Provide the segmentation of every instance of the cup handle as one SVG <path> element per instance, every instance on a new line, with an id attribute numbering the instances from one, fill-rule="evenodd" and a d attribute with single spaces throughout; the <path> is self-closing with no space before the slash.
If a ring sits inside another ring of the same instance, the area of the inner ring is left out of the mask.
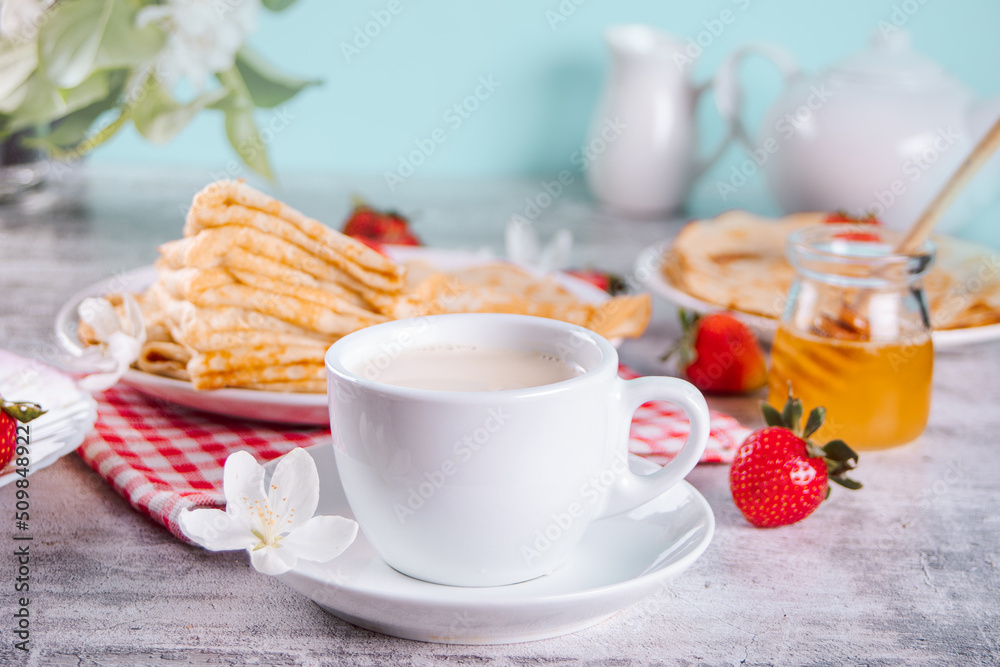
<path id="1" fill-rule="evenodd" d="M 693 469 L 700 459 L 706 446 L 710 430 L 710 420 L 708 406 L 702 394 L 689 382 L 677 378 L 651 376 L 629 380 L 615 379 L 619 384 L 619 408 L 624 430 L 622 441 L 624 450 L 619 456 L 627 455 L 628 432 L 633 414 L 642 404 L 652 400 L 666 400 L 682 408 L 690 422 L 690 433 L 684 446 L 674 459 L 657 472 L 647 475 L 638 475 L 626 469 L 611 486 L 599 518 L 609 517 L 629 511 L 661 495 L 681 481 Z"/>
<path id="2" fill-rule="evenodd" d="M 784 79 L 786 87 L 801 78 L 802 73 L 793 57 L 781 48 L 765 43 L 751 43 L 738 48 L 721 64 L 710 84 L 714 91 L 716 108 L 730 130 L 730 138 L 735 138 L 751 149 L 755 148 L 753 141 L 741 118 L 743 97 L 739 77 L 739 67 L 743 59 L 751 55 L 757 55 L 771 62 L 778 70 Z"/>

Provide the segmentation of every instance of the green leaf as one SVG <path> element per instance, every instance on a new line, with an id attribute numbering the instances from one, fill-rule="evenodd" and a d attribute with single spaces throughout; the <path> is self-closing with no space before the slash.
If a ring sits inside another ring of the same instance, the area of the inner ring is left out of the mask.
<path id="1" fill-rule="evenodd" d="M 788 398 L 782 411 L 782 417 L 786 427 L 797 434 L 799 427 L 803 411 L 803 406 L 802 401 L 793 397 L 790 390 Z"/>
<path id="2" fill-rule="evenodd" d="M 0 114 L 11 114 L 23 104 L 29 92 L 32 85 L 32 78 L 30 75 L 29 78 L 4 97 L 0 99 Z"/>
<path id="3" fill-rule="evenodd" d="M 95 133 L 90 135 L 82 142 L 78 146 L 74 148 L 70 157 L 78 157 L 87 153 L 108 140 L 112 137 L 125 126 L 130 118 L 130 110 L 128 106 L 121 108 L 119 115 L 112 121 L 104 125 Z M 65 156 L 54 153 L 52 157 L 59 158 Z"/>
<path id="4" fill-rule="evenodd" d="M 115 108 L 119 102 L 119 97 L 124 87 L 125 78 L 124 73 L 109 73 L 109 89 L 107 94 L 104 98 L 89 105 L 67 114 L 56 121 L 47 136 L 38 138 L 31 141 L 53 153 L 60 153 L 76 147 L 82 143 L 87 136 L 93 123 L 103 114 Z"/>
<path id="5" fill-rule="evenodd" d="M 122 71 L 115 76 L 114 86 L 108 98 L 88 108 L 90 121 L 86 122 L 88 115 L 81 110 L 81 118 L 74 117 L 74 123 L 84 126 L 78 131 L 83 135 L 82 140 L 58 144 L 52 141 L 55 131 L 48 136 L 45 145 L 54 159 L 77 159 L 110 139 L 127 124 L 131 117 L 131 107 L 127 104 L 123 106 L 119 103 L 119 95 L 122 89 L 129 86 L 129 82 L 134 76 L 126 80 Z M 105 111 L 118 109 L 118 115 L 111 121 L 102 125 L 95 133 L 88 134 L 90 124 Z M 68 127 L 64 132 L 69 140 L 74 133 Z M 56 127 L 63 127 L 61 121 Z"/>
<path id="6" fill-rule="evenodd" d="M 122 0 L 115 0 L 94 61 L 94 69 L 134 69 L 149 63 L 165 44 L 166 36 L 158 25 L 151 23 L 139 28 L 136 23 L 137 8 L 133 3 Z"/>
<path id="7" fill-rule="evenodd" d="M 803 432 L 802 437 L 807 438 L 822 426 L 825 419 L 826 411 L 825 407 L 820 406 L 810 411 Z"/>
<path id="8" fill-rule="evenodd" d="M 853 460 L 858 463 L 859 459 L 858 454 L 842 440 L 837 439 L 829 442 L 821 448 L 825 454 L 826 457 L 834 461 L 843 462 Z"/>
<path id="9" fill-rule="evenodd" d="M 20 96 L 20 102 L 17 107 L 9 112 L 11 119 L 5 130 L 12 132 L 29 127 L 43 125 L 61 116 L 66 111 L 66 103 L 40 70 L 36 70 L 20 88 L 23 92 Z"/>
<path id="10" fill-rule="evenodd" d="M 226 111 L 242 105 L 248 105 L 252 106 L 250 99 L 250 94 L 242 77 L 237 67 L 234 66 L 228 70 L 216 73 L 216 78 L 227 92 L 225 96 L 214 104 L 210 105 L 210 108 L 218 110 Z"/>
<path id="11" fill-rule="evenodd" d="M 785 426 L 782 415 L 774 406 L 762 401 L 760 406 L 766 423 L 769 426 Z"/>
<path id="12" fill-rule="evenodd" d="M 218 101 L 227 95 L 228 91 L 222 88 L 203 94 L 187 104 L 179 104 L 152 74 L 143 86 L 142 94 L 134 103 L 132 114 L 133 122 L 142 136 L 153 143 L 162 144 L 170 140 L 200 112 L 210 104 Z"/>
<path id="13" fill-rule="evenodd" d="M 56 124 L 46 137 L 42 137 L 32 142 L 52 152 L 64 151 L 75 147 L 85 139 L 93 123 L 103 114 L 116 106 L 113 99 L 93 104 L 71 113 L 58 120 Z"/>
<path id="14" fill-rule="evenodd" d="M 107 97 L 111 86 L 109 72 L 96 72 L 75 88 L 59 90 L 58 94 L 62 97 L 65 105 L 64 114 L 73 112 L 94 103 Z"/>
<path id="15" fill-rule="evenodd" d="M 27 402 L 9 402 L 3 401 L 0 407 L 7 415 L 21 423 L 27 423 L 37 418 L 46 413 L 39 404 Z"/>
<path id="16" fill-rule="evenodd" d="M 66 0 L 55 5 L 48 19 L 40 29 L 39 38 L 40 59 L 48 77 L 59 88 L 72 88 L 83 82 L 93 71 L 99 48 L 104 36 L 116 0 Z"/>
<path id="17" fill-rule="evenodd" d="M 320 80 L 292 77 L 277 70 L 256 53 L 244 46 L 237 54 L 235 63 L 255 106 L 263 108 L 273 108 L 289 100 L 307 86 L 320 84 Z"/>
<path id="18" fill-rule="evenodd" d="M 32 138 L 26 143 L 54 152 L 64 151 L 75 146 L 82 141 L 93 122 L 103 113 L 115 107 L 122 89 L 125 78 L 124 72 L 97 72 L 79 87 L 65 91 L 57 91 L 63 99 L 64 107 L 57 117 L 52 119 L 54 126 L 46 135 Z"/>
<path id="19" fill-rule="evenodd" d="M 294 4 L 295 0 L 263 0 L 262 5 L 270 11 L 278 12 L 282 11 Z"/>
<path id="20" fill-rule="evenodd" d="M 852 479 L 844 477 L 830 477 L 829 479 L 834 482 L 848 489 L 855 490 L 861 489 L 863 486 L 862 484 Z"/>
<path id="21" fill-rule="evenodd" d="M 33 41 L 15 41 L 14 40 L 0 40 L 0 104 L 4 101 L 25 82 L 34 70 L 38 63 L 37 49 Z M 10 108 L 15 108 L 21 103 L 18 99 Z"/>
<path id="22" fill-rule="evenodd" d="M 266 146 L 261 137 L 253 117 L 254 106 L 239 70 L 235 66 L 231 69 L 215 74 L 227 93 L 220 99 L 209 107 L 225 111 L 225 124 L 227 136 L 231 144 L 245 164 L 258 173 L 273 181 L 273 175 L 267 155 Z"/>
<path id="23" fill-rule="evenodd" d="M 700 318 L 700 317 L 696 312 L 688 310 L 684 308 L 680 308 L 678 311 L 679 320 L 683 331 L 686 333 L 694 328 Z"/>
<path id="24" fill-rule="evenodd" d="M 239 156 L 249 167 L 269 180 L 273 180 L 273 174 L 269 162 L 265 145 L 261 138 L 253 116 L 253 108 L 248 99 L 246 104 L 237 104 L 225 112 L 225 125 L 227 137 Z"/>

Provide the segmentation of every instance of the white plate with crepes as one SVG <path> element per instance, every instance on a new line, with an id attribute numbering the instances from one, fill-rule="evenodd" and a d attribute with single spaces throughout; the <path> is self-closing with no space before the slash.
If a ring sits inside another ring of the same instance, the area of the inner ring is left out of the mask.
<path id="1" fill-rule="evenodd" d="M 278 577 L 287 585 L 311 599 L 332 614 L 355 625 L 381 633 L 420 641 L 453 644 L 499 644 L 540 640 L 582 630 L 645 598 L 653 605 L 672 605 L 670 582 L 694 564 L 711 542 L 715 525 L 714 515 L 706 499 L 687 482 L 681 482 L 663 495 L 630 512 L 592 523 L 570 561 L 550 574 L 524 583 L 497 587 L 463 587 L 438 585 L 418 580 L 395 571 L 380 558 L 362 532 L 345 552 L 325 565 L 300 560 L 292 570 Z M 315 461 L 321 482 L 317 513 L 354 517 L 339 482 L 333 447 L 328 443 L 307 449 Z M 633 470 L 647 474 L 658 467 L 648 461 L 631 456 Z"/>
<path id="2" fill-rule="evenodd" d="M 754 292 L 756 287 L 748 282 L 743 287 L 743 293 L 749 297 L 757 297 L 757 308 L 741 308 L 741 300 L 736 297 L 727 302 L 714 301 L 696 295 L 676 284 L 666 270 L 668 253 L 674 248 L 674 239 L 657 243 L 642 250 L 637 257 L 634 266 L 634 273 L 642 284 L 651 291 L 677 306 L 701 313 L 727 309 L 732 311 L 756 331 L 762 340 L 769 341 L 777 330 L 780 315 L 784 302 L 784 293 Z M 937 350 L 1000 339 L 1000 323 L 933 330 L 932 337 Z M 976 254 L 984 259 L 984 266 L 990 270 L 992 278 L 1000 268 L 991 263 L 995 254 L 988 248 L 949 237 L 939 239 L 939 252 L 943 251 L 942 243 L 947 246 L 947 261 L 957 267 L 960 263 L 958 255 Z M 732 222 L 733 212 L 717 218 L 725 224 Z M 761 314 L 761 305 L 767 303 L 766 312 L 774 312 L 774 317 Z M 748 215 L 751 224 L 759 224 L 760 219 Z M 761 280 L 762 289 L 766 289 L 767 280 Z"/>
<path id="3" fill-rule="evenodd" d="M 278 422 L 288 424 L 324 426 L 329 423 L 326 393 L 288 393 L 247 389 L 229 388 L 198 391 L 188 382 L 131 369 L 122 377 L 122 382 L 153 398 L 207 412 L 235 418 Z M 73 355 L 83 354 L 83 347 L 77 336 L 78 306 L 86 297 L 96 297 L 125 292 L 139 293 L 157 279 L 156 267 L 145 266 L 95 283 L 72 296 L 60 309 L 56 317 L 55 332 L 60 345 Z M 490 251 L 453 250 L 406 246 L 391 246 L 386 249 L 395 261 L 402 262 L 421 260 L 440 270 L 455 270 L 497 260 Z M 583 280 L 562 272 L 553 272 L 556 283 L 585 303 L 600 303 L 610 298 L 606 292 Z"/>
<path id="4" fill-rule="evenodd" d="M 0 473 L 0 487 L 23 477 L 18 470 L 25 470 L 25 476 L 48 466 L 64 455 L 79 447 L 96 422 L 96 403 L 89 394 L 78 387 L 70 378 L 45 364 L 0 350 L 0 395 L 10 401 L 38 403 L 46 412 L 26 425 L 17 435 L 26 434 L 29 452 L 27 466 L 19 466 L 17 457 Z"/>

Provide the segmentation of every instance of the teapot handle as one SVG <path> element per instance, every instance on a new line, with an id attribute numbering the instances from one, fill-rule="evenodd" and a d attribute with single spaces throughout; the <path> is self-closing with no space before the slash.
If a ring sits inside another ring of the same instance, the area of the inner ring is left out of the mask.
<path id="1" fill-rule="evenodd" d="M 739 79 L 739 68 L 744 58 L 753 55 L 758 55 L 768 60 L 777 68 L 784 79 L 786 87 L 802 77 L 802 73 L 794 59 L 787 51 L 772 45 L 763 43 L 750 43 L 735 50 L 722 64 L 712 80 L 711 85 L 715 92 L 715 106 L 729 128 L 729 139 L 736 138 L 749 148 L 754 148 L 753 141 L 741 118 L 743 94 Z"/>
<path id="2" fill-rule="evenodd" d="M 712 151 L 706 157 L 696 157 L 693 170 L 692 182 L 698 180 L 727 150 L 733 139 L 742 128 L 737 127 L 739 121 L 738 116 L 734 121 L 731 117 L 723 116 L 726 126 L 726 132 L 722 139 Z M 697 108 L 698 101 L 703 94 L 714 88 L 716 84 L 714 80 L 710 80 L 694 90 L 694 104 Z M 720 105 L 716 100 L 717 109 Z M 716 92 L 716 99 L 719 93 Z"/>

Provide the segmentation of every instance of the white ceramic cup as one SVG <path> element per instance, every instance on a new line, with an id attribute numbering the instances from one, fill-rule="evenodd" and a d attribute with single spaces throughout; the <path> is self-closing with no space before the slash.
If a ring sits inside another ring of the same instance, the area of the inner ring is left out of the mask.
<path id="1" fill-rule="evenodd" d="M 454 314 L 394 321 L 359 330 L 333 343 L 326 355 L 332 433 L 340 481 L 360 527 L 381 557 L 396 570 L 421 580 L 457 586 L 499 586 L 529 580 L 551 572 L 568 559 L 591 521 L 631 510 L 658 496 L 680 482 L 701 458 L 709 432 L 709 412 L 703 396 L 689 382 L 667 377 L 618 378 L 618 352 L 605 338 L 585 328 L 546 318 L 499 314 Z M 447 344 L 530 350 L 557 356 L 586 370 L 583 374 L 557 383 L 521 389 L 473 392 L 414 389 L 379 383 L 380 371 L 407 349 Z M 644 476 L 630 472 L 627 461 L 627 441 L 632 414 L 639 405 L 659 398 L 681 406 L 691 421 L 690 437 L 678 456 L 658 472 Z"/>

